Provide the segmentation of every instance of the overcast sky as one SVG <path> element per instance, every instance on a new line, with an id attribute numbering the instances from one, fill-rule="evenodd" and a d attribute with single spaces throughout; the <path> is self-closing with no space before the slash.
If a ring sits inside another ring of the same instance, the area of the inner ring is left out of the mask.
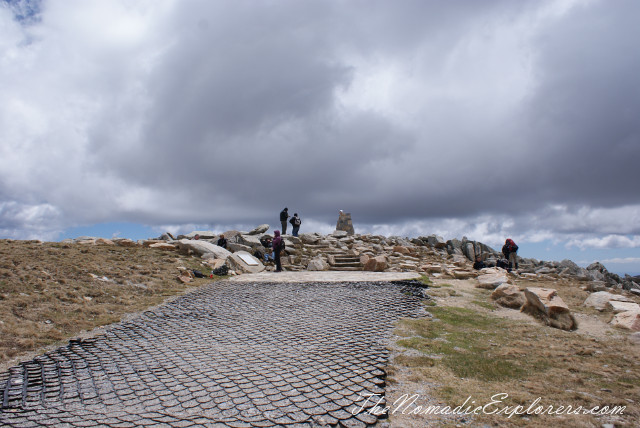
<path id="1" fill-rule="evenodd" d="M 263 223 L 278 224 L 277 214 L 285 206 L 301 214 L 305 231 L 329 232 L 334 228 L 339 208 L 352 213 L 357 231 L 414 236 L 437 233 L 449 238 L 466 236 L 498 247 L 510 235 L 524 248 L 555 247 L 589 258 L 596 254 L 627 261 L 625 269 L 640 272 L 640 2 L 635 0 L 481 1 L 261 0 L 0 0 L 0 238 L 57 240 L 76 228 L 102 224 L 134 224 L 154 231 L 247 228 Z"/>

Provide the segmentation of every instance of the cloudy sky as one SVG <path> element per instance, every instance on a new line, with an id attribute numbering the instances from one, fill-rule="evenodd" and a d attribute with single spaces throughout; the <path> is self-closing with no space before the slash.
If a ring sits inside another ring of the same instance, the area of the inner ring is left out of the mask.
<path id="1" fill-rule="evenodd" d="M 334 229 L 339 208 L 352 213 L 357 231 L 406 236 L 441 234 L 447 239 L 465 236 L 498 247 L 508 235 L 521 245 L 521 255 L 547 260 L 569 258 L 584 265 L 598 259 L 614 272 L 640 273 L 640 29 L 640 2 L 635 0 L 469 1 L 291 0 L 0 0 L 0 238 L 57 240 L 77 235 L 151 237 L 167 231 L 248 229 L 263 223 L 278 225 L 278 213 L 285 205 L 303 217 L 302 231 L 327 233 Z"/>

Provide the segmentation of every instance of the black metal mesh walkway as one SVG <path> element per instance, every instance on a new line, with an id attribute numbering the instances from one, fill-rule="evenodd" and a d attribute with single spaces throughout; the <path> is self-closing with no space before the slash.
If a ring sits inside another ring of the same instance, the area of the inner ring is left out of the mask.
<path id="1" fill-rule="evenodd" d="M 366 394 L 384 394 L 384 366 L 389 358 L 386 346 L 395 321 L 401 317 L 413 317 L 423 313 L 422 305 L 411 285 L 349 283 L 273 284 L 216 282 L 129 321 L 112 326 L 104 335 L 86 341 L 71 341 L 68 345 L 13 368 L 0 376 L 0 425 L 27 427 L 33 426 L 114 427 L 160 426 L 182 427 L 195 426 L 228 427 L 313 426 L 332 425 L 363 427 L 376 424 L 377 418 L 366 412 L 355 414 Z"/>

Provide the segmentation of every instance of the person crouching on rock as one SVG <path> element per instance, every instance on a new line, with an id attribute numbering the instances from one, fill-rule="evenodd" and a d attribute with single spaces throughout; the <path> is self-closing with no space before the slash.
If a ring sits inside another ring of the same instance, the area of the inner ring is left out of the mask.
<path id="1" fill-rule="evenodd" d="M 224 235 L 225 234 L 221 234 L 218 241 L 217 240 L 217 245 L 223 248 L 227 249 L 227 241 Z"/>
<path id="2" fill-rule="evenodd" d="M 512 239 L 506 239 L 505 243 L 502 248 L 502 252 L 505 257 L 509 262 L 509 271 L 512 269 L 518 269 L 517 256 L 518 247 Z"/>
<path id="3" fill-rule="evenodd" d="M 487 266 L 482 259 L 481 256 L 476 256 L 475 263 L 474 261 L 473 268 L 476 270 L 480 270 L 487 267 Z"/>
<path id="4" fill-rule="evenodd" d="M 273 249 L 276 266 L 276 272 L 282 272 L 282 269 L 280 256 L 281 252 L 285 249 L 285 243 L 280 235 L 280 231 L 276 230 L 274 233 L 274 238 L 272 242 Z"/>
<path id="5" fill-rule="evenodd" d="M 272 238 L 268 235 L 264 235 L 260 240 L 261 243 L 265 249 L 264 258 L 265 263 L 271 261 L 269 260 L 274 261 L 273 251 Z"/>

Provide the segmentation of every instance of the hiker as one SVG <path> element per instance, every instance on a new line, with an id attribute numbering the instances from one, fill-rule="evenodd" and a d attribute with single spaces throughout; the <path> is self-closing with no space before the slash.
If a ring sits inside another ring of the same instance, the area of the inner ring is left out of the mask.
<path id="1" fill-rule="evenodd" d="M 223 248 L 227 249 L 227 241 L 224 235 L 225 234 L 221 234 L 217 242 L 217 245 Z"/>
<path id="2" fill-rule="evenodd" d="M 265 263 L 269 262 L 270 261 L 274 261 L 272 239 L 269 235 L 265 235 L 259 239 L 261 243 L 265 249 L 264 258 Z"/>
<path id="3" fill-rule="evenodd" d="M 290 223 L 291 223 L 293 227 L 292 231 L 292 235 L 296 237 L 298 236 L 298 232 L 301 224 L 301 220 L 298 216 L 298 213 L 294 213 L 294 216 L 291 218 Z"/>
<path id="4" fill-rule="evenodd" d="M 509 268 L 508 270 L 514 269 L 518 269 L 517 256 L 518 247 L 512 239 L 506 239 L 505 243 L 502 248 L 502 252 L 505 257 L 508 261 Z"/>
<path id="5" fill-rule="evenodd" d="M 473 268 L 476 270 L 480 270 L 487 267 L 485 263 L 482 260 L 481 256 L 477 256 L 475 261 L 473 265 Z"/>
<path id="6" fill-rule="evenodd" d="M 280 235 L 280 231 L 276 230 L 274 233 L 274 238 L 272 244 L 274 252 L 274 257 L 276 265 L 276 272 L 282 272 L 282 268 L 281 264 L 280 255 L 281 251 L 285 249 L 285 243 Z"/>
<path id="7" fill-rule="evenodd" d="M 280 220 L 282 228 L 282 235 L 286 234 L 287 225 L 287 221 L 290 216 L 289 216 L 287 207 L 285 207 L 280 213 Z"/>

